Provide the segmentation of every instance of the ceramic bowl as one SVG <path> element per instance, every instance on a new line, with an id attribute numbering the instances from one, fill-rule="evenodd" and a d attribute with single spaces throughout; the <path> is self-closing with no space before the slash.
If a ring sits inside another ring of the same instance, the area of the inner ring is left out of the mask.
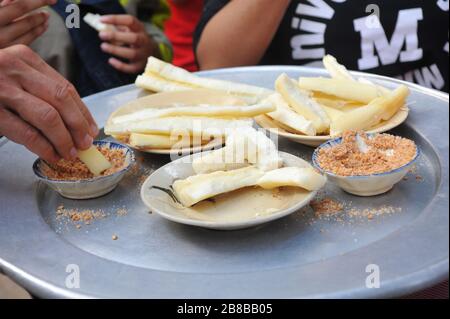
<path id="1" fill-rule="evenodd" d="M 42 165 L 46 165 L 42 159 L 37 159 L 33 165 L 33 170 L 38 179 L 46 184 L 62 196 L 71 199 L 87 199 L 96 198 L 111 192 L 119 183 L 135 161 L 134 152 L 128 147 L 118 143 L 107 141 L 95 141 L 94 145 L 102 147 L 107 147 L 113 149 L 123 149 L 125 156 L 126 166 L 121 170 L 111 175 L 96 177 L 91 179 L 68 181 L 54 180 L 47 177 L 43 174 L 41 169 Z"/>
<path id="2" fill-rule="evenodd" d="M 410 162 L 396 169 L 386 172 L 368 175 L 340 176 L 325 170 L 321 167 L 318 161 L 318 156 L 320 149 L 325 148 L 332 147 L 341 143 L 342 138 L 336 138 L 321 145 L 314 151 L 312 161 L 315 168 L 327 175 L 329 181 L 336 184 L 346 192 L 359 196 L 373 196 L 385 193 L 392 189 L 397 183 L 403 179 L 408 172 L 410 168 L 417 160 L 420 154 L 420 149 L 416 146 L 416 154 Z"/>

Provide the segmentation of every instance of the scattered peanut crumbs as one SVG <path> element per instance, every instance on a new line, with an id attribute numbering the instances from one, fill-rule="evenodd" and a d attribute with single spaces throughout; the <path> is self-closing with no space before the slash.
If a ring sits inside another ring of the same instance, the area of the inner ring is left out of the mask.
<path id="1" fill-rule="evenodd" d="M 41 169 L 42 173 L 47 177 L 54 180 L 80 180 L 93 178 L 94 176 L 89 170 L 85 164 L 78 159 L 71 161 L 61 159 L 59 162 L 51 166 L 42 163 Z M 115 173 L 123 169 L 126 165 L 124 151 L 119 149 L 112 149 L 104 147 L 97 147 L 98 149 L 107 159 L 111 163 L 112 167 L 102 173 L 101 176 L 107 176 Z"/>
<path id="2" fill-rule="evenodd" d="M 333 214 L 336 213 L 341 212 L 344 208 L 343 204 L 339 202 L 338 201 L 328 197 L 318 200 L 311 201 L 311 203 L 310 204 L 316 216 L 327 215 Z"/>
<path id="3" fill-rule="evenodd" d="M 363 132 L 349 131 L 345 131 L 342 137 L 342 142 L 338 145 L 320 149 L 318 156 L 318 164 L 325 170 L 341 176 L 369 175 L 391 171 L 408 163 L 415 157 L 417 150 L 414 142 L 405 138 L 388 134 L 377 134 L 370 138 Z M 362 138 L 369 148 L 366 153 L 360 152 L 356 142 L 357 134 Z"/>
<path id="4" fill-rule="evenodd" d="M 95 220 L 102 219 L 106 217 L 106 213 L 102 210 L 97 210 L 85 209 L 81 210 L 75 209 L 65 209 L 61 204 L 56 211 L 57 219 L 65 218 L 69 221 L 75 224 L 75 228 L 80 229 L 82 224 L 89 225 Z"/>
<path id="5" fill-rule="evenodd" d="M 352 208 L 347 214 L 351 217 L 361 217 L 366 218 L 369 220 L 371 220 L 378 216 L 393 214 L 402 210 L 401 207 L 396 207 L 385 205 L 376 208 L 372 208 L 360 209 L 360 210 Z"/>
<path id="6" fill-rule="evenodd" d="M 116 213 L 118 216 L 124 216 L 128 214 L 128 212 L 125 208 L 121 208 L 117 210 Z"/>

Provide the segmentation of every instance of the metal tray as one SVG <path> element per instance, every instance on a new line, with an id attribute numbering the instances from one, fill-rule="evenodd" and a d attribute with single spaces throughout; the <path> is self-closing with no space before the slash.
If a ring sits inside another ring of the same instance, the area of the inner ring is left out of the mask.
<path id="1" fill-rule="evenodd" d="M 415 102 L 406 123 L 393 131 L 397 134 L 414 139 L 424 152 L 415 171 L 387 194 L 370 198 L 361 198 L 345 194 L 331 185 L 326 187 L 326 195 L 346 203 L 348 210 L 340 216 L 317 217 L 309 208 L 258 228 L 229 232 L 214 231 L 176 224 L 148 212 L 139 197 L 139 186 L 143 177 L 169 160 L 168 156 L 152 154 L 137 154 L 140 168 L 130 173 L 115 191 L 99 199 L 86 201 L 66 200 L 35 180 L 31 168 L 34 157 L 22 147 L 6 141 L 0 143 L 0 269 L 39 297 L 107 297 L 152 298 L 336 298 L 390 297 L 407 294 L 432 285 L 448 277 L 449 235 L 448 195 L 449 121 L 449 95 L 410 84 L 412 92 L 410 100 Z M 293 77 L 326 75 L 324 70 L 282 66 L 242 68 L 204 72 L 203 76 L 244 82 L 271 88 L 277 76 L 283 71 Z M 109 114 L 120 105 L 142 94 L 132 85 L 97 94 L 85 99 L 100 125 L 104 124 Z M 67 208 L 103 209 L 106 216 L 78 229 L 71 223 L 57 217 L 56 210 L 61 203 Z M 279 148 L 309 160 L 313 149 L 282 139 Z M 372 216 L 351 216 L 350 209 L 379 209 L 387 206 L 395 207 L 395 212 Z M 379 269 L 380 288 L 366 288 L 367 275 Z M 399 81 L 372 75 L 365 75 L 373 80 L 389 87 L 397 85 Z M 121 207 L 126 207 L 127 214 L 118 214 Z"/>

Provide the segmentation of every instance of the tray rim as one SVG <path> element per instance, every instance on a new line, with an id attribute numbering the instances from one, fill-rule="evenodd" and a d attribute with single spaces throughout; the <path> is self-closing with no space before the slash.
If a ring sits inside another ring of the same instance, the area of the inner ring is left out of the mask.
<path id="1" fill-rule="evenodd" d="M 341 297 L 347 297 L 358 296 L 359 298 L 370 297 L 389 297 L 412 292 L 429 286 L 439 281 L 448 277 L 448 267 L 449 261 L 447 255 L 446 257 L 435 261 L 427 266 L 400 278 L 391 280 L 388 286 L 381 291 L 366 289 L 358 289 L 358 288 L 343 290 L 334 293 L 325 293 L 308 296 L 313 298 L 328 297 L 326 298 Z M 50 297 L 86 298 L 99 297 L 88 293 L 80 293 L 68 290 L 42 280 L 42 278 L 11 263 L 0 257 L 0 266 L 6 274 L 21 283 L 27 286 L 30 291 L 41 296 Z M 378 241 L 342 255 L 345 256 L 358 254 L 362 250 L 372 246 L 377 245 L 389 238 L 410 232 L 418 222 L 433 213 L 433 206 L 437 205 L 442 207 L 442 197 L 440 201 L 435 197 L 424 210 L 422 214 L 411 223 Z M 265 67 L 248 67 L 227 69 L 204 72 L 200 73 L 206 76 L 230 73 L 238 71 L 243 72 L 251 70 L 273 70 L 288 69 L 296 72 L 307 71 L 320 73 L 320 69 L 292 66 L 277 66 L 273 67 L 267 66 Z M 399 80 L 380 76 L 356 72 L 358 74 L 367 77 L 388 81 L 392 83 L 405 83 L 416 91 L 427 94 L 448 103 L 448 94 L 431 89 L 425 88 Z M 441 172 L 444 177 L 438 187 L 437 192 L 448 191 L 448 163 L 445 162 Z M 103 92 L 96 96 L 96 98 L 109 94 L 113 91 L 121 92 L 134 88 L 134 85 Z M 448 140 L 445 149 L 435 149 L 440 160 L 442 160 L 441 155 L 448 155 Z M 404 282 L 409 279 L 409 284 L 404 285 L 400 288 L 394 284 L 399 281 Z M 290 267 L 281 269 L 284 276 L 295 267 Z M 90 255 L 93 260 L 100 262 L 106 262 L 101 258 L 96 256 Z M 448 210 L 448 196 L 446 200 L 442 209 Z M 94 97 L 85 97 L 85 102 L 87 102 Z M 68 247 L 72 247 L 72 252 L 74 247 L 67 243 L 63 243 Z M 342 256 L 335 256 L 328 260 L 333 260 Z M 280 269 L 276 269 L 270 272 L 276 273 Z M 425 274 L 427 274 L 427 280 L 423 280 Z M 82 251 L 83 254 L 89 255 L 87 252 Z M 3 141 L 0 138 L 0 147 Z M 54 232 L 49 228 L 49 232 Z"/>

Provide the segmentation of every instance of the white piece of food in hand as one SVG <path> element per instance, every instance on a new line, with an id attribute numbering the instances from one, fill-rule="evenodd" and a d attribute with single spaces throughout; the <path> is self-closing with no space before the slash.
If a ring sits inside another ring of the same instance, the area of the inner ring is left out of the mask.
<path id="1" fill-rule="evenodd" d="M 264 172 L 254 167 L 251 166 L 229 171 L 219 171 L 208 174 L 202 174 L 191 176 L 183 180 L 178 180 L 174 182 L 172 186 L 174 190 L 175 194 L 178 199 L 185 207 L 189 207 L 201 201 L 223 193 L 227 193 L 242 188 L 255 185 Z"/>
<path id="2" fill-rule="evenodd" d="M 268 102 L 263 102 L 248 106 L 226 106 L 210 105 L 188 106 L 161 108 L 154 108 L 141 110 L 133 113 L 117 117 L 112 120 L 114 124 L 139 121 L 156 118 L 160 118 L 178 116 L 191 116 L 216 117 L 249 118 L 275 110 L 275 106 Z"/>
<path id="3" fill-rule="evenodd" d="M 328 131 L 330 123 L 330 121 L 326 113 L 320 105 L 307 94 L 300 89 L 296 81 L 289 78 L 286 74 L 280 75 L 275 84 L 277 92 L 281 94 L 283 98 L 293 110 L 312 122 L 317 133 L 322 133 Z"/>
<path id="4" fill-rule="evenodd" d="M 100 19 L 102 15 L 97 14 L 87 13 L 83 18 L 84 22 L 99 32 L 104 31 L 114 31 L 117 29 L 112 25 L 103 23 Z"/>
<path id="5" fill-rule="evenodd" d="M 267 172 L 258 180 L 257 185 L 261 187 L 266 189 L 270 189 L 279 187 L 286 186 L 298 187 L 303 188 L 309 191 L 314 191 L 318 190 L 324 186 L 327 180 L 327 178 L 317 172 L 311 167 L 284 167 L 278 169 Z"/>
<path id="6" fill-rule="evenodd" d="M 111 164 L 102 153 L 98 150 L 96 146 L 92 146 L 88 149 L 83 151 L 78 151 L 78 156 L 81 161 L 87 166 L 94 176 L 98 176 L 107 169 L 111 168 Z"/>
<path id="7" fill-rule="evenodd" d="M 316 136 L 316 131 L 312 122 L 308 120 L 304 117 L 295 111 L 290 107 L 279 93 L 276 93 L 269 96 L 268 100 L 274 104 L 277 110 L 266 114 L 271 118 L 285 125 L 294 130 L 306 135 L 311 136 Z"/>
<path id="8" fill-rule="evenodd" d="M 208 135 L 217 136 L 224 135 L 233 130 L 239 128 L 251 126 L 253 123 L 253 119 L 224 119 L 212 118 L 190 117 L 170 117 L 168 118 L 159 118 L 136 122 L 115 124 L 107 124 L 105 127 L 105 133 L 108 135 L 120 135 L 132 133 L 151 134 L 169 135 L 180 132 L 180 133 L 184 132 L 189 135 Z"/>

